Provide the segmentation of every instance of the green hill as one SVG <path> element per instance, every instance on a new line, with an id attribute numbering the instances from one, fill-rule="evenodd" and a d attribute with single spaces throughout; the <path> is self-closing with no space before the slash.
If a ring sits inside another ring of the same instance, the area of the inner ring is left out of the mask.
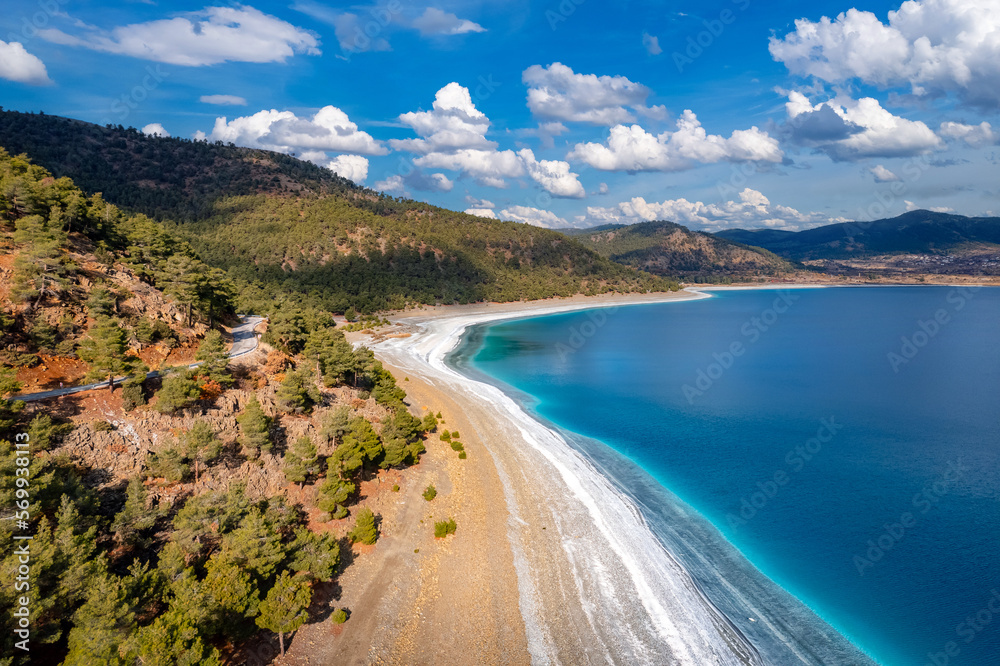
<path id="1" fill-rule="evenodd" d="M 658 221 L 627 225 L 609 225 L 570 232 L 572 236 L 588 247 L 618 263 L 660 275 L 679 276 L 692 281 L 727 281 L 733 279 L 753 279 L 781 274 L 792 270 L 788 262 L 765 250 L 719 238 L 706 233 L 692 231 L 679 224 Z"/>
<path id="2" fill-rule="evenodd" d="M 867 222 L 852 222 L 828 225 L 797 232 L 766 230 L 729 230 L 717 233 L 716 237 L 732 241 L 760 246 L 789 259 L 800 261 L 815 259 L 845 259 L 908 253 L 948 253 L 959 252 L 966 246 L 978 244 L 1000 245 L 1000 218 L 975 218 L 917 209 L 894 218 Z"/>
<path id="3" fill-rule="evenodd" d="M 226 269 L 237 284 L 240 308 L 259 310 L 290 302 L 342 313 L 350 306 L 365 313 L 417 303 L 502 301 L 612 292 L 658 291 L 677 288 L 676 283 L 616 264 L 558 232 L 521 224 L 484 219 L 386 195 L 357 186 L 315 165 L 273 152 L 173 138 L 148 137 L 131 128 L 104 127 L 53 116 L 0 111 L 0 145 L 12 153 L 24 152 L 58 177 L 68 176 L 87 192 L 102 192 L 105 199 L 131 212 L 142 213 L 161 220 L 211 265 Z"/>

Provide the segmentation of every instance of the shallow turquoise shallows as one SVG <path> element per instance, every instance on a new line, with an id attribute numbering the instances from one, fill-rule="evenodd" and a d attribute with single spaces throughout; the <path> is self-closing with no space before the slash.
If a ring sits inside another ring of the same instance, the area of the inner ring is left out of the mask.
<path id="1" fill-rule="evenodd" d="M 667 495 L 678 498 L 715 526 L 725 539 L 720 547 L 735 547 L 768 579 L 790 593 L 879 662 L 888 665 L 1000 665 L 1000 289 L 935 287 L 717 291 L 712 298 L 678 303 L 631 306 L 515 320 L 474 329 L 453 362 L 502 385 L 538 417 L 560 428 L 652 516 Z M 631 483 L 629 466 L 641 468 L 669 493 Z M 621 464 L 602 464 L 604 446 Z M 684 530 L 663 524 L 661 532 Z"/>

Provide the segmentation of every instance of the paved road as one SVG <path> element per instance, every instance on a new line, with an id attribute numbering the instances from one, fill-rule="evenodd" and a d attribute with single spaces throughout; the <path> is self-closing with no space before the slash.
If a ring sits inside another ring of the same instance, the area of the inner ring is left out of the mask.
<path id="1" fill-rule="evenodd" d="M 263 317 L 241 315 L 240 318 L 243 323 L 232 330 L 233 344 L 229 352 L 229 358 L 235 358 L 255 351 L 258 345 L 258 340 L 254 331 L 255 327 L 267 319 Z M 21 400 L 27 402 L 42 400 L 91 390 L 108 386 L 107 380 L 96 383 L 16 396 L 12 396 L 10 400 Z M 115 384 L 120 384 L 129 378 L 127 375 L 113 379 Z M 146 377 L 151 378 L 159 375 L 158 370 L 147 373 Z M 189 368 L 196 368 L 200 363 L 190 364 Z"/>

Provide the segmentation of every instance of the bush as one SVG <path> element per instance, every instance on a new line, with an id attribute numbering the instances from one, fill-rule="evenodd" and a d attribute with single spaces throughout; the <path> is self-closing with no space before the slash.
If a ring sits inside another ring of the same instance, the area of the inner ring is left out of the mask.
<path id="1" fill-rule="evenodd" d="M 459 453 L 458 458 L 463 460 L 467 458 L 467 454 L 464 450 Z"/>
<path id="2" fill-rule="evenodd" d="M 158 453 L 150 454 L 146 463 L 151 477 L 163 477 L 168 483 L 177 483 L 186 479 L 190 474 L 190 466 L 183 455 L 176 448 L 170 447 Z"/>
<path id="3" fill-rule="evenodd" d="M 332 514 L 332 518 L 338 520 L 345 518 L 349 513 L 348 509 L 342 505 L 338 505 L 335 510 Z"/>
<path id="4" fill-rule="evenodd" d="M 426 501 L 431 501 L 436 497 L 437 493 L 435 486 L 431 483 L 425 490 L 422 495 Z"/>
<path id="5" fill-rule="evenodd" d="M 161 388 L 157 393 L 156 409 L 160 412 L 166 414 L 171 414 L 192 405 L 202 395 L 198 385 L 191 372 L 186 370 L 174 373 L 165 378 Z"/>
<path id="6" fill-rule="evenodd" d="M 392 492 L 399 492 L 400 488 L 401 487 L 397 484 L 394 484 L 392 488 Z"/>
<path id="7" fill-rule="evenodd" d="M 460 439 L 460 435 L 458 431 L 452 431 L 450 434 L 451 438 L 456 440 Z"/>
<path id="8" fill-rule="evenodd" d="M 449 520 L 435 522 L 435 538 L 445 538 L 447 535 L 456 533 L 457 526 L 456 521 L 452 518 L 447 519 Z"/>
<path id="9" fill-rule="evenodd" d="M 461 442 L 457 441 L 452 441 L 451 444 L 451 448 L 455 451 L 464 451 L 464 446 Z"/>
<path id="10" fill-rule="evenodd" d="M 366 545 L 373 545 L 376 541 L 378 536 L 373 512 L 369 508 L 365 507 L 358 511 L 354 527 L 348 535 L 352 542 L 359 542 Z"/>
<path id="11" fill-rule="evenodd" d="M 146 404 L 147 400 L 144 391 L 142 378 L 131 378 L 124 383 L 122 391 L 123 409 L 127 412 L 131 411 L 138 407 Z"/>
<path id="12" fill-rule="evenodd" d="M 107 421 L 103 420 L 93 421 L 92 425 L 95 431 L 100 432 L 110 432 L 115 430 L 113 425 Z"/>
<path id="13" fill-rule="evenodd" d="M 334 623 L 339 625 L 344 623 L 347 619 L 347 614 L 345 610 L 341 608 L 342 609 L 338 609 L 332 614 L 331 619 Z"/>
<path id="14" fill-rule="evenodd" d="M 422 429 L 426 432 L 434 432 L 437 428 L 438 422 L 433 413 L 429 413 L 422 419 Z"/>
<path id="15" fill-rule="evenodd" d="M 439 436 L 440 440 L 445 441 L 450 441 L 451 439 L 451 434 L 448 430 L 443 430 Z"/>

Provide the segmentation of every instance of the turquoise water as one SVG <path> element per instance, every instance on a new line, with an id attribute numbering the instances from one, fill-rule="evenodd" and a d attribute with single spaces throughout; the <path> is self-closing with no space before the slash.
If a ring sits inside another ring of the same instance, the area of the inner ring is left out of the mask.
<path id="1" fill-rule="evenodd" d="M 538 416 L 589 441 L 591 459 L 617 461 L 603 467 L 640 501 L 647 516 L 659 516 L 667 494 L 643 486 L 660 484 L 706 519 L 762 572 L 880 662 L 889 665 L 1000 664 L 1000 349 L 1000 289 L 962 290 L 948 287 L 717 291 L 711 299 L 553 315 L 493 324 L 471 335 L 472 367 L 506 385 Z M 669 544 L 667 532 L 687 530 L 664 520 L 650 522 Z"/>

